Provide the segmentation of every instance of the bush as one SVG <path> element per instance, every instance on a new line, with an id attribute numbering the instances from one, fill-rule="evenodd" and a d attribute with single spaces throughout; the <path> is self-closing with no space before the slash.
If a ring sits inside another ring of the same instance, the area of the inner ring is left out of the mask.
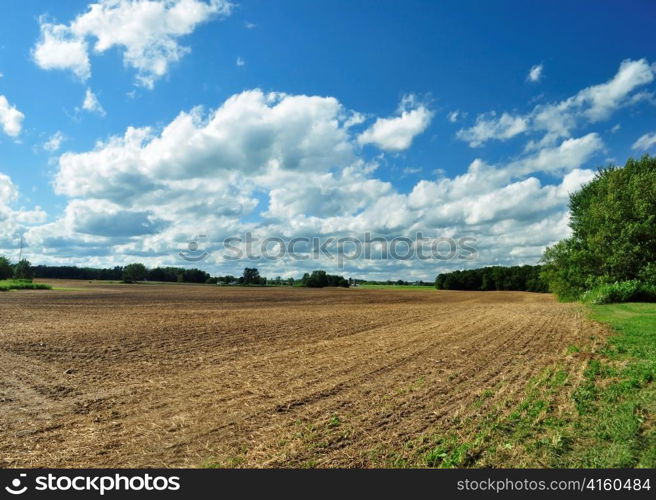
<path id="1" fill-rule="evenodd" d="M 638 280 L 630 280 L 600 285 L 584 293 L 582 297 L 583 301 L 593 304 L 603 304 L 629 302 L 656 302 L 656 285 L 645 283 Z"/>

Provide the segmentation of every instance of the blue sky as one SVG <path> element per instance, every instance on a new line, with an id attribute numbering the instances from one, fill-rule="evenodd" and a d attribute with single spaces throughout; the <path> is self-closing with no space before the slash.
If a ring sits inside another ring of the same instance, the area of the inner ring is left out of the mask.
<path id="1" fill-rule="evenodd" d="M 134 0 L 46 2 L 9 0 L 3 3 L 0 34 L 0 253 L 16 259 L 22 236 L 31 262 L 105 266 L 140 260 L 150 265 L 190 265 L 178 255 L 200 233 L 209 256 L 201 266 L 213 273 L 237 273 L 247 262 L 225 260 L 221 241 L 250 231 L 258 237 L 360 237 L 366 232 L 387 237 L 476 237 L 476 260 L 352 259 L 341 270 L 333 260 L 263 259 L 255 263 L 268 275 L 291 275 L 318 267 L 371 278 L 432 279 L 438 271 L 482 265 L 536 263 L 545 247 L 567 235 L 567 195 L 592 177 L 595 167 L 656 150 L 654 2 L 536 2 L 320 1 Z"/>

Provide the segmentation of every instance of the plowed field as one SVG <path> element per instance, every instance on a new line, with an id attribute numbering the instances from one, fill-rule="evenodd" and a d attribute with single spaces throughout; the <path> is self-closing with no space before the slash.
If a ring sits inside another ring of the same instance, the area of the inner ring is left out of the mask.
<path id="1" fill-rule="evenodd" d="M 364 467 L 382 464 L 376 458 L 428 432 L 458 432 L 458 422 L 477 418 L 490 405 L 510 407 L 523 397 L 527 381 L 564 356 L 569 345 L 582 345 L 603 332 L 574 306 L 557 303 L 551 295 L 514 292 L 456 292 L 396 290 L 253 288 L 171 285 L 120 285 L 59 282 L 55 285 L 73 287 L 67 290 L 6 292 L 0 295 L 0 467 L 191 467 L 207 465 L 257 467 Z"/>

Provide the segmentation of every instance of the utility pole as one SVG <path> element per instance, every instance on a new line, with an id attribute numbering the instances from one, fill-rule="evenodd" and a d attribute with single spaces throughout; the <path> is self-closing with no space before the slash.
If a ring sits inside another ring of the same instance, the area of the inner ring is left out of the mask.
<path id="1" fill-rule="evenodd" d="M 19 258 L 18 261 L 20 262 L 22 259 L 22 254 L 24 243 L 24 239 L 23 235 L 21 235 L 20 246 L 19 254 Z"/>

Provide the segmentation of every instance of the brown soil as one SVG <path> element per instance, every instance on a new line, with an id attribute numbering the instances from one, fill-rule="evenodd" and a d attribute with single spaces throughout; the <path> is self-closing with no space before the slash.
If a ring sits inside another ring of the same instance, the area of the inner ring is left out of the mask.
<path id="1" fill-rule="evenodd" d="M 550 295 L 510 292 L 485 293 L 393 290 L 234 288 L 176 285 L 126 285 L 78 282 L 57 282 L 70 290 L 8 292 L 0 294 L 0 467 L 191 467 L 208 465 L 273 467 L 320 466 L 365 467 L 375 465 L 375 449 L 394 449 L 429 430 L 451 431 L 457 416 L 467 417 L 482 409 L 474 403 L 486 389 L 495 388 L 492 398 L 510 402 L 521 398 L 528 379 L 564 356 L 568 346 L 585 344 L 592 335 L 604 334 L 573 306 L 557 303 Z"/>

